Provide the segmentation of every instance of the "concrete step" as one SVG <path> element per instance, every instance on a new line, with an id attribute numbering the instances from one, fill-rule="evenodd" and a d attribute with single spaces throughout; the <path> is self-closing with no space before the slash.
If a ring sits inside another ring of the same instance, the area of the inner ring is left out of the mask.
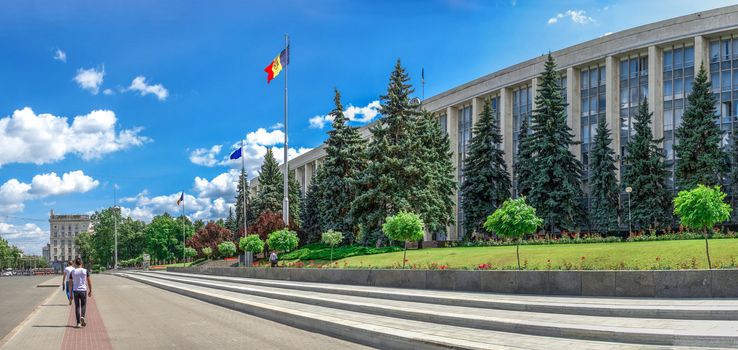
<path id="1" fill-rule="evenodd" d="M 700 320 L 738 320 L 738 299 L 694 299 L 608 298 L 551 296 L 516 295 L 484 293 L 434 291 L 414 289 L 388 288 L 332 284 L 255 279 L 209 275 L 165 272 L 155 272 L 163 275 L 178 276 L 237 283 L 250 285 L 343 295 L 360 296 L 388 300 L 422 302 L 431 304 L 517 311 L 595 316 L 603 316 L 637 318 Z"/>
<path id="2" fill-rule="evenodd" d="M 370 298 L 354 296 L 305 291 L 297 293 L 293 290 L 280 288 L 260 286 L 250 286 L 238 283 L 169 275 L 157 274 L 155 278 L 182 283 L 275 299 L 374 315 L 488 330 L 543 336 L 611 342 L 623 342 L 641 344 L 722 347 L 731 347 L 738 348 L 738 322 L 733 321 L 687 320 L 676 320 L 587 316 L 476 308 Z"/>
<path id="3" fill-rule="evenodd" d="M 383 349 L 531 349 L 570 350 L 574 349 L 593 350 L 610 350 L 615 348 L 624 350 L 647 349 L 659 350 L 670 349 L 695 349 L 692 347 L 654 346 L 555 338 L 478 329 L 368 314 L 270 298 L 167 280 L 153 274 L 124 273 L 119 275 L 147 284 L 204 301 L 303 329 Z"/>

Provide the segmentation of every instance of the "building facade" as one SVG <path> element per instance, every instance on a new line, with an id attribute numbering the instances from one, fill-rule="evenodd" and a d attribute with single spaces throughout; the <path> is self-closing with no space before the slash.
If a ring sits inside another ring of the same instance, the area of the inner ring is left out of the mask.
<path id="1" fill-rule="evenodd" d="M 51 210 L 49 218 L 50 229 L 49 248 L 49 262 L 52 267 L 57 268 L 66 266 L 66 261 L 75 259 L 79 255 L 75 243 L 75 237 L 80 233 L 89 231 L 91 227 L 90 215 L 57 215 Z"/>
<path id="2" fill-rule="evenodd" d="M 604 117 L 612 134 L 619 178 L 625 166 L 622 161 L 625 145 L 635 133 L 632 122 L 639 103 L 647 97 L 652 115 L 652 128 L 655 138 L 662 138 L 670 175 L 666 182 L 673 187 L 675 130 L 679 127 L 693 79 L 702 63 L 711 78 L 713 92 L 718 100 L 717 111 L 720 117 L 717 121 L 724 132 L 723 145 L 728 146 L 738 119 L 738 6 L 730 6 L 662 21 L 611 34 L 551 53 L 560 69 L 562 87 L 567 103 L 567 121 L 579 143 L 570 149 L 584 165 L 584 206 L 589 211 L 589 154 L 595 136 L 598 121 Z M 503 136 L 502 146 L 508 170 L 514 180 L 513 167 L 521 121 L 530 117 L 535 107 L 534 99 L 540 75 L 544 69 L 545 56 L 540 56 L 484 76 L 429 98 L 423 102 L 423 107 L 436 115 L 443 130 L 450 136 L 453 162 L 457 167 L 456 181 L 463 179 L 462 167 L 472 129 L 486 99 L 491 98 Z M 324 145 L 290 161 L 289 167 L 305 191 L 325 155 Z M 445 240 L 463 239 L 463 214 L 458 205 L 460 197 L 455 195 L 457 224 L 449 228 Z M 363 135 L 370 137 L 369 126 L 360 128 Z M 258 188 L 258 178 L 251 183 L 252 193 Z M 513 180 L 513 196 L 517 184 Z M 621 200 L 627 200 L 624 192 Z"/>

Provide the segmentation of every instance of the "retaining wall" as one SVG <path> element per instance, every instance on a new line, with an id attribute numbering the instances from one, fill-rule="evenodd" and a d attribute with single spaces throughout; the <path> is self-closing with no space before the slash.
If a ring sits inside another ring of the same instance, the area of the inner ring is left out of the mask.
<path id="1" fill-rule="evenodd" d="M 168 267 L 169 272 L 199 273 L 224 276 L 309 282 L 348 284 L 370 286 L 480 292 L 528 294 L 625 297 L 730 298 L 738 298 L 738 269 L 708 270 L 611 271 L 483 271 L 447 270 L 335 269 L 291 268 L 239 268 L 217 267 Z"/>

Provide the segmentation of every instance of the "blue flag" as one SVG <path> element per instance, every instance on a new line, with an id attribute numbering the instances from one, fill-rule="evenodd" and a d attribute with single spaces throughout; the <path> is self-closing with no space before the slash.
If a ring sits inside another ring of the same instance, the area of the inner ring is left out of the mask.
<path id="1" fill-rule="evenodd" d="M 242 147 L 239 147 L 238 149 L 233 152 L 230 156 L 230 159 L 237 159 L 241 158 L 242 154 Z"/>

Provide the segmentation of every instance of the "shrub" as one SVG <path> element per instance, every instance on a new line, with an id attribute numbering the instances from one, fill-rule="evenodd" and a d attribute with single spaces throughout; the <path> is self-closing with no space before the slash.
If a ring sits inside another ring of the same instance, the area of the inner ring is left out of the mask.
<path id="1" fill-rule="evenodd" d="M 674 214 L 680 217 L 680 220 L 683 225 L 690 228 L 703 230 L 708 268 L 712 267 L 709 254 L 708 235 L 710 229 L 716 224 L 726 221 L 730 219 L 731 207 L 723 201 L 727 195 L 721 191 L 719 186 L 709 187 L 702 185 L 698 185 L 698 187 L 691 190 L 680 191 L 678 195 L 674 200 Z"/>
<path id="2" fill-rule="evenodd" d="M 239 244 L 242 250 L 246 252 L 250 252 L 254 254 L 258 254 L 258 253 L 263 251 L 265 243 L 257 234 L 250 234 L 240 239 Z"/>
<path id="3" fill-rule="evenodd" d="M 267 239 L 267 243 L 270 249 L 280 251 L 289 251 L 296 248 L 298 246 L 299 240 L 296 233 L 287 229 L 283 229 L 281 230 L 275 231 L 269 234 Z"/>
<path id="4" fill-rule="evenodd" d="M 525 196 L 514 200 L 510 199 L 503 203 L 502 207 L 497 209 L 493 214 L 487 217 L 484 227 L 488 232 L 493 232 L 500 236 L 508 238 L 517 238 L 516 253 L 518 265 L 518 269 L 520 270 L 519 244 L 522 238 L 526 234 L 535 232 L 542 224 L 543 220 L 536 215 L 536 209 L 525 203 Z"/>
<path id="5" fill-rule="evenodd" d="M 211 221 L 206 225 L 199 229 L 193 237 L 187 241 L 187 245 L 196 249 L 205 254 L 203 249 L 207 247 L 211 249 L 211 254 L 216 251 L 219 244 L 225 241 L 231 241 L 233 236 L 231 231 L 223 227 L 212 221 Z"/>
<path id="6" fill-rule="evenodd" d="M 208 247 L 205 247 L 201 249 L 201 253 L 207 258 L 205 259 L 210 259 L 211 256 L 213 252 L 212 248 Z"/>
<path id="7" fill-rule="evenodd" d="M 236 254 L 236 247 L 234 243 L 229 241 L 225 241 L 227 242 L 223 242 L 218 245 L 218 250 L 222 257 L 226 258 L 231 257 Z"/>
<path id="8" fill-rule="evenodd" d="M 331 230 L 322 233 L 321 242 L 331 247 L 331 255 L 330 259 L 331 265 L 333 262 L 333 248 L 337 245 L 341 243 L 343 239 L 343 233 L 335 231 L 331 229 Z"/>
<path id="9" fill-rule="evenodd" d="M 405 267 L 407 247 L 407 242 L 412 241 L 423 240 L 423 222 L 417 214 L 403 211 L 393 216 L 387 218 L 383 224 L 382 229 L 385 235 L 392 240 L 401 241 L 405 241 L 405 247 L 403 257 L 403 268 Z"/>
<path id="10" fill-rule="evenodd" d="M 185 257 L 190 258 L 195 257 L 197 254 L 197 250 L 196 252 L 195 248 L 189 247 L 185 247 L 185 252 L 184 250 Z"/>
<path id="11" fill-rule="evenodd" d="M 379 254 L 384 253 L 397 252 L 403 249 L 397 246 L 391 246 L 381 247 L 353 245 L 347 246 L 338 246 L 334 248 L 328 247 L 320 243 L 315 243 L 302 246 L 298 249 L 282 255 L 282 259 L 287 260 L 300 260 L 304 261 L 315 260 L 329 260 L 331 256 L 331 251 L 333 251 L 333 259 L 341 259 L 354 256 Z"/>
<path id="12" fill-rule="evenodd" d="M 276 212 L 266 211 L 257 217 L 254 223 L 249 226 L 249 233 L 254 233 L 258 235 L 261 239 L 266 240 L 270 233 L 286 228 L 284 222 L 282 219 L 282 214 Z"/>

